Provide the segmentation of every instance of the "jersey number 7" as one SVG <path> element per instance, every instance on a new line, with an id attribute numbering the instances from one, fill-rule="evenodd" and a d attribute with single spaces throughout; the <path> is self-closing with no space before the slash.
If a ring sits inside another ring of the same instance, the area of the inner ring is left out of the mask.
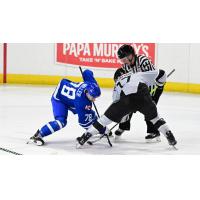
<path id="1" fill-rule="evenodd" d="M 123 85 L 126 83 L 128 83 L 130 80 L 131 76 L 129 76 L 122 78 L 117 84 L 117 86 L 120 86 L 118 87 L 123 88 L 122 84 L 120 83 L 123 82 L 124 84 Z M 124 80 L 126 80 L 126 82 L 124 83 Z M 122 82 L 120 82 L 120 81 L 121 81 Z"/>

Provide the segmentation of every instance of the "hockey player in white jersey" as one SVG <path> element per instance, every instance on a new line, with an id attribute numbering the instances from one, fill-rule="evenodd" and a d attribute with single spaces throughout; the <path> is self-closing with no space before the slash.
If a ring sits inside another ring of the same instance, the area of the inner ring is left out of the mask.
<path id="1" fill-rule="evenodd" d="M 127 73 L 131 71 L 135 73 L 139 72 L 154 71 L 156 75 L 157 73 L 156 67 L 153 64 L 146 56 L 142 55 L 136 55 L 134 50 L 132 46 L 128 45 L 124 44 L 126 45 L 121 46 L 118 51 L 117 53 L 120 60 L 122 64 L 121 68 L 117 69 L 114 75 L 114 81 L 116 82 L 120 76 L 122 76 Z M 150 94 L 154 102 L 157 104 L 160 97 L 163 91 L 165 83 L 166 83 L 166 74 L 164 70 L 159 69 L 158 74 L 156 78 L 152 76 L 148 78 L 148 83 Z M 130 123 L 133 113 L 131 113 L 123 118 L 119 125 L 119 127 L 115 132 L 115 138 L 117 138 L 121 136 L 124 131 L 129 131 L 131 126 Z M 148 141 L 160 141 L 160 133 L 153 125 L 150 121 L 146 121 L 147 129 L 147 136 L 144 138 Z M 117 101 L 119 97 L 116 90 L 114 88 L 113 95 L 113 101 Z"/>
<path id="2" fill-rule="evenodd" d="M 141 112 L 144 116 L 146 120 L 151 122 L 157 130 L 164 134 L 168 141 L 169 145 L 173 146 L 177 144 L 176 140 L 170 129 L 164 119 L 159 116 L 157 110 L 156 104 L 153 101 L 149 91 L 150 82 L 149 80 L 155 79 L 158 75 L 158 70 L 153 70 L 149 71 L 144 69 L 134 69 L 137 70 L 142 70 L 136 73 L 133 73 L 133 70 L 119 77 L 115 84 L 115 90 L 118 95 L 115 102 L 112 103 L 105 112 L 82 136 L 77 138 L 79 145 L 84 145 L 85 142 L 89 140 L 89 138 L 105 129 L 106 126 L 113 122 L 120 123 L 123 117 L 129 114 L 133 113 L 137 111 Z M 131 55 L 124 58 L 130 62 L 134 59 Z"/>

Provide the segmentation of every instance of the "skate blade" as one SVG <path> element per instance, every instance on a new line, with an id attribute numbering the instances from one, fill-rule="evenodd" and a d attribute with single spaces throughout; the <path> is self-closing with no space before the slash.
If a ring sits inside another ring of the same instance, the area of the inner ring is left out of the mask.
<path id="1" fill-rule="evenodd" d="M 84 146 L 78 143 L 80 142 L 77 142 L 75 146 L 77 150 L 78 149 L 82 149 L 83 147 Z"/>
<path id="2" fill-rule="evenodd" d="M 172 149 L 177 151 L 179 149 L 174 145 L 170 146 L 172 147 Z"/>
<path id="3" fill-rule="evenodd" d="M 160 137 L 155 137 L 157 138 L 149 139 L 145 139 L 146 141 L 146 143 L 157 143 L 161 142 L 161 141 Z"/>
<path id="4" fill-rule="evenodd" d="M 40 141 L 29 140 L 29 142 L 28 140 L 26 144 L 33 144 L 37 146 L 43 146 L 44 144 Z"/>

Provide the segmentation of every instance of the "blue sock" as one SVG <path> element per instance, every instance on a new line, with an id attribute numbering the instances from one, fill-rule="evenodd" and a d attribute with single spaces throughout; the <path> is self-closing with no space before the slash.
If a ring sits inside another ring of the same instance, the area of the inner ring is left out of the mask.
<path id="1" fill-rule="evenodd" d="M 41 137 L 45 137 L 52 134 L 53 133 L 63 128 L 64 127 L 64 123 L 63 125 L 59 120 L 54 120 L 56 121 L 52 121 L 45 125 L 40 129 L 40 133 Z"/>

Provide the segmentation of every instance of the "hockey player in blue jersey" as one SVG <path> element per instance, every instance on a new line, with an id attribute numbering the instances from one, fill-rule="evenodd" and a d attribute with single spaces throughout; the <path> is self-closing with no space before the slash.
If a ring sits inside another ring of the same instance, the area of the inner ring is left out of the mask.
<path id="1" fill-rule="evenodd" d="M 67 124 L 68 111 L 78 115 L 78 119 L 79 125 L 87 130 L 97 119 L 97 115 L 92 109 L 92 103 L 95 99 L 101 95 L 100 87 L 99 86 L 93 75 L 93 72 L 89 70 L 85 70 L 83 73 L 83 78 L 84 82 L 73 82 L 67 79 L 62 79 L 58 85 L 52 96 L 51 100 L 53 111 L 54 116 L 54 120 L 50 122 L 45 125 L 34 134 L 29 140 L 39 146 L 46 144 L 43 139 L 45 137 L 65 127 Z"/>

